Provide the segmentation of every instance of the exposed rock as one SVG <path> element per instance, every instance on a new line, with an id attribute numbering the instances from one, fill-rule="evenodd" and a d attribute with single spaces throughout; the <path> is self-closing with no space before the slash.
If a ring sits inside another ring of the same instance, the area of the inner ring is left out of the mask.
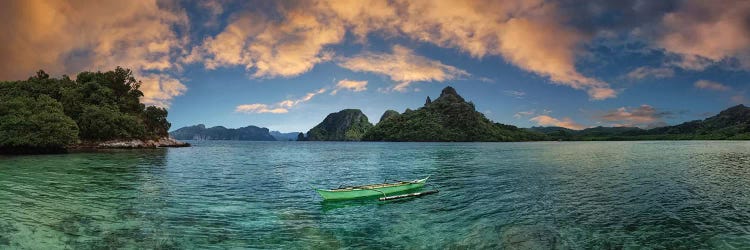
<path id="1" fill-rule="evenodd" d="M 399 113 L 397 111 L 393 110 L 388 110 L 384 112 L 379 121 L 380 122 L 384 121 L 385 120 L 399 115 Z"/>
<path id="2" fill-rule="evenodd" d="M 313 141 L 359 141 L 367 130 L 373 127 L 373 126 L 368 120 L 367 116 L 363 114 L 361 110 L 357 109 L 346 109 L 339 112 L 330 114 L 319 124 L 310 130 L 307 134 L 306 140 Z"/>
<path id="3" fill-rule="evenodd" d="M 514 126 L 495 123 L 488 119 L 481 113 L 476 111 L 474 104 L 466 101 L 451 87 L 446 87 L 442 91 L 440 96 L 432 102 L 428 100 L 424 106 L 416 110 L 407 109 L 403 114 L 395 115 L 381 121 L 363 136 L 363 140 L 374 141 L 526 141 L 543 139 L 543 135 L 520 129 Z"/>
<path id="4" fill-rule="evenodd" d="M 95 146 L 97 148 L 145 148 L 168 147 L 188 147 L 191 145 L 189 143 L 181 142 L 172 138 L 164 137 L 157 140 L 140 140 L 136 139 L 130 140 L 114 140 L 96 143 Z"/>

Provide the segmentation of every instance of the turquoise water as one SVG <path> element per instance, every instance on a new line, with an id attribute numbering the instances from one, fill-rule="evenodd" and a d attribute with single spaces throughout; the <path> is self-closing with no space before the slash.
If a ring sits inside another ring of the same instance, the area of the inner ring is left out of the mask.
<path id="1" fill-rule="evenodd" d="M 191 148 L 135 150 L 57 155 L 0 157 L 0 247 L 45 249 L 66 248 L 342 248 L 519 248 L 523 249 L 640 248 L 750 248 L 750 142 L 566 142 L 512 143 L 372 143 L 318 142 L 198 142 Z M 311 188 L 380 182 L 387 178 L 414 179 L 427 175 L 440 193 L 413 199 L 384 203 L 375 201 L 323 202 Z"/>

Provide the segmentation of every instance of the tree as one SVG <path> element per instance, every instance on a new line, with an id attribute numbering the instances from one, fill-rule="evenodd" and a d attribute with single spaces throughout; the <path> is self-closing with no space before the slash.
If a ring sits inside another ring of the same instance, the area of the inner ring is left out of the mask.
<path id="1" fill-rule="evenodd" d="M 115 106 L 99 106 L 89 105 L 84 107 L 83 112 L 78 121 L 78 125 L 80 129 L 80 135 L 81 139 L 98 141 L 102 140 L 123 139 L 142 139 L 146 134 L 146 129 L 139 117 L 128 114 L 124 114 L 116 110 Z"/>
<path id="2" fill-rule="evenodd" d="M 168 131 L 171 125 L 167 120 L 167 110 L 159 107 L 147 107 L 139 101 L 143 94 L 139 89 L 142 83 L 134 78 L 132 71 L 118 67 L 112 71 L 102 72 L 82 72 L 78 74 L 75 81 L 66 76 L 52 78 L 45 72 L 40 70 L 34 75 L 23 81 L 0 82 L 0 113 L 0 128 L 0 147 L 17 147 L 36 148 L 63 147 L 76 142 L 80 139 L 94 141 L 118 139 L 151 139 L 168 136 Z"/>
<path id="3" fill-rule="evenodd" d="M 0 150 L 5 151 L 25 150 L 34 148 L 48 150 L 60 149 L 67 145 L 77 141 L 78 132 L 78 128 L 75 122 L 64 114 L 61 104 L 52 98 L 46 95 L 41 95 L 37 97 L 24 96 L 12 97 L 4 96 L 0 98 Z"/>
<path id="4" fill-rule="evenodd" d="M 169 135 L 168 131 L 171 126 L 167 119 L 168 111 L 163 108 L 153 106 L 149 106 L 144 110 L 142 115 L 144 123 L 151 136 L 158 137 L 164 137 Z"/>

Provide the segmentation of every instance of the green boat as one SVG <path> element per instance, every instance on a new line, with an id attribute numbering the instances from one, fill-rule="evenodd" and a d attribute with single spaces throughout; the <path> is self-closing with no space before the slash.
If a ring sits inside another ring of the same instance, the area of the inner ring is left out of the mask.
<path id="1" fill-rule="evenodd" d="M 430 176 L 426 177 L 427 178 L 410 181 L 402 181 L 390 183 L 374 184 L 369 185 L 345 187 L 334 189 L 315 189 L 323 198 L 325 200 L 345 200 L 379 196 L 384 198 L 389 194 L 398 193 L 423 187 Z"/>

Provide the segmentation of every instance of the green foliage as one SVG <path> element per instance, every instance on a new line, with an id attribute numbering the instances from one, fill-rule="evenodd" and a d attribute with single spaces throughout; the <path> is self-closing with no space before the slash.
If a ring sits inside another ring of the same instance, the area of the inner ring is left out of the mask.
<path id="1" fill-rule="evenodd" d="M 146 133 L 144 124 L 138 117 L 120 112 L 115 107 L 109 106 L 100 106 L 88 105 L 83 108 L 83 112 L 78 119 L 78 123 L 81 133 L 81 139 L 94 141 L 114 139 L 125 138 L 143 138 Z"/>
<path id="2" fill-rule="evenodd" d="M 170 133 L 175 139 L 182 140 L 236 140 L 259 141 L 273 141 L 278 140 L 272 136 L 267 128 L 262 128 L 255 126 L 250 126 L 233 129 L 226 128 L 222 126 L 218 126 L 207 128 L 202 124 L 199 125 L 183 127 Z"/>
<path id="3" fill-rule="evenodd" d="M 379 122 L 383 122 L 381 121 L 388 119 L 392 117 L 396 117 L 396 116 L 400 115 L 397 111 L 393 110 L 388 110 L 384 112 L 379 121 Z M 429 97 L 428 98 L 429 100 Z"/>
<path id="4" fill-rule="evenodd" d="M 307 134 L 306 140 L 313 141 L 357 141 L 361 140 L 366 131 L 373 127 L 366 116 L 358 109 L 346 109 L 339 112 L 330 114 L 319 124 L 311 129 Z"/>
<path id="5" fill-rule="evenodd" d="M 170 136 L 169 135 L 168 131 L 172 124 L 166 119 L 168 113 L 166 109 L 160 107 L 150 106 L 144 110 L 142 118 L 145 125 L 145 129 L 151 133 L 151 136 L 160 137 Z"/>
<path id="6" fill-rule="evenodd" d="M 678 125 L 655 128 L 646 130 L 638 128 L 628 127 L 601 127 L 589 128 L 579 131 L 556 127 L 537 127 L 528 129 L 546 134 L 547 139 L 556 140 L 567 140 L 596 141 L 607 140 L 611 141 L 624 140 L 745 140 L 750 139 L 750 108 L 740 105 L 738 105 L 727 109 L 712 117 L 702 120 L 689 121 Z"/>
<path id="7" fill-rule="evenodd" d="M 25 96 L 12 97 L 6 96 L 0 97 L 0 149 L 33 148 L 40 148 L 44 149 L 55 148 L 61 148 L 68 144 L 76 142 L 78 134 L 78 128 L 73 120 L 64 115 L 62 105 L 52 98 L 46 95 L 41 95 L 37 97 Z"/>
<path id="8" fill-rule="evenodd" d="M 525 130 L 512 126 L 492 122 L 481 113 L 476 111 L 473 103 L 467 102 L 450 87 L 446 87 L 435 101 L 426 101 L 425 106 L 417 110 L 408 109 L 402 114 L 391 114 L 387 111 L 379 123 L 364 135 L 363 140 L 378 141 L 524 141 L 545 139 L 543 135 Z"/>
<path id="9" fill-rule="evenodd" d="M 141 83 L 134 78 L 130 70 L 118 67 L 114 70 L 105 72 L 82 72 L 78 74 L 75 82 L 66 76 L 51 78 L 43 71 L 39 71 L 33 76 L 24 81 L 0 82 L 0 100 L 5 107 L 14 106 L 19 110 L 5 113 L 0 120 L 0 125 L 9 130 L 3 130 L 4 142 L 0 147 L 61 147 L 74 143 L 78 140 L 149 139 L 165 136 L 171 124 L 166 120 L 167 112 L 164 108 L 147 107 L 139 102 L 143 94 L 139 89 Z M 21 113 L 34 111 L 22 122 L 17 120 Z M 14 128 L 23 124 L 31 128 L 38 128 L 38 131 L 33 129 L 19 130 Z M 72 120 L 74 126 L 69 126 Z M 27 132 L 21 135 L 19 131 Z M 35 99 L 38 103 L 30 101 Z M 56 132 L 60 135 L 53 136 Z M 70 128 L 74 128 L 72 133 Z"/>

